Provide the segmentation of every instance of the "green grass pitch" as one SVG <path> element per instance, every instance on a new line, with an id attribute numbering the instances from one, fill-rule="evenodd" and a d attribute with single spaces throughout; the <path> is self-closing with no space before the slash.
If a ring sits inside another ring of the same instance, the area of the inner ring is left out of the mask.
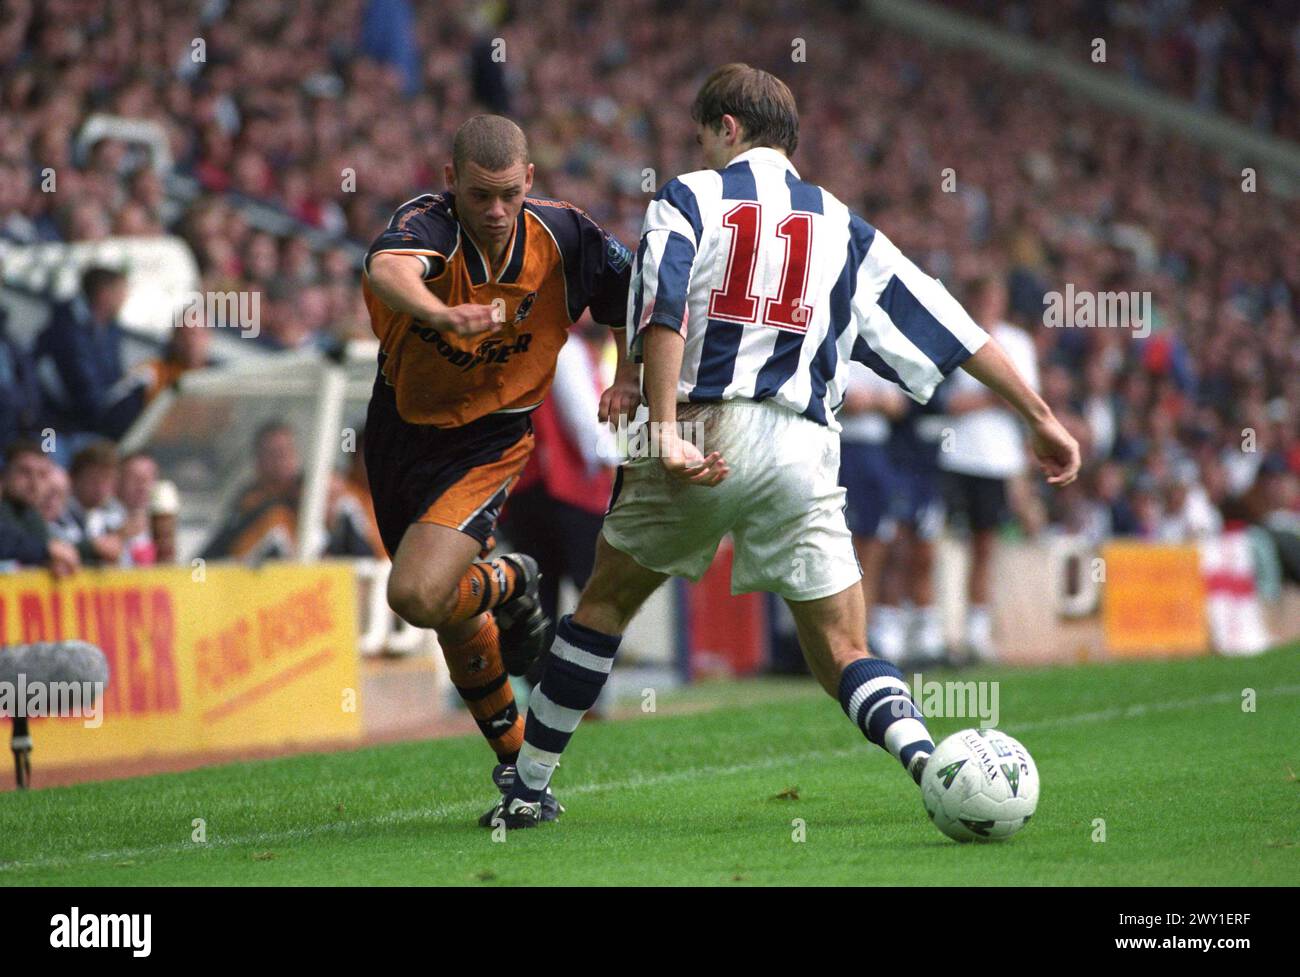
<path id="1" fill-rule="evenodd" d="M 999 681 L 1000 728 L 1023 740 L 1035 756 L 1043 781 L 1038 814 L 1018 836 L 1002 844 L 958 845 L 940 836 L 924 815 L 918 792 L 895 761 L 863 741 L 835 704 L 808 681 L 707 683 L 659 700 L 657 712 L 582 726 L 553 785 L 569 810 L 560 823 L 508 835 L 503 843 L 473 823 L 493 798 L 490 755 L 480 739 L 463 738 L 223 766 L 178 774 L 0 795 L 0 885 L 637 884 L 1066 884 L 1097 885 L 1296 884 L 1300 876 L 1300 645 L 1249 660 L 1203 659 L 1033 670 L 986 670 L 945 677 Z M 937 738 L 978 722 L 954 718 L 931 720 Z M 195 818 L 206 822 L 206 842 L 191 841 Z M 1242 709 L 1247 688 L 1254 690 L 1254 711 Z"/>

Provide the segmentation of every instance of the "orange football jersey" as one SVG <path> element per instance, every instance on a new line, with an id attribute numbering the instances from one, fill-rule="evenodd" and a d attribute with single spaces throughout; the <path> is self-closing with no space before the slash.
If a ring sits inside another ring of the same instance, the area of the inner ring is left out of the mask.
<path id="1" fill-rule="evenodd" d="M 588 308 L 596 321 L 615 328 L 624 326 L 631 265 L 631 252 L 581 210 L 565 202 L 527 198 L 499 266 L 491 268 L 485 254 L 456 217 L 453 193 L 424 194 L 402 205 L 368 252 L 365 266 L 378 253 L 412 254 L 424 260 L 427 286 L 445 305 L 503 303 L 506 325 L 499 333 L 486 337 L 465 338 L 442 332 L 390 307 L 372 292 L 363 275 L 363 290 L 373 329 L 381 344 L 379 373 L 394 390 L 400 418 L 412 423 L 457 427 L 494 412 L 531 410 L 541 402 L 550 387 L 558 354 L 574 321 Z"/>

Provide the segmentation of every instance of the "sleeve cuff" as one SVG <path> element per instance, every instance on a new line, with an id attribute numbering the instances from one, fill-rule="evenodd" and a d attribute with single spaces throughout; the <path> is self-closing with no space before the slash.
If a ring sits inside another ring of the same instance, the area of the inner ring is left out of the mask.
<path id="1" fill-rule="evenodd" d="M 659 326 L 672 329 L 684 338 L 686 334 L 686 316 L 679 317 L 665 311 L 656 311 L 646 318 L 640 327 L 636 329 L 629 337 L 629 358 L 634 362 L 641 363 L 643 355 L 644 336 L 649 329 L 655 326 Z"/>
<path id="2" fill-rule="evenodd" d="M 423 265 L 422 279 L 427 280 L 438 277 L 446 267 L 446 257 L 437 251 L 421 251 L 398 249 L 384 249 L 367 255 L 365 259 L 365 271 L 368 276 L 371 259 L 380 254 L 404 254 L 418 258 Z"/>

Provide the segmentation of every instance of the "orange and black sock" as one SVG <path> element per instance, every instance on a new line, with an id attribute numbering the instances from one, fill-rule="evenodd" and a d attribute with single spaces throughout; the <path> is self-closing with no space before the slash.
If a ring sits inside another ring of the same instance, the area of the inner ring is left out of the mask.
<path id="1" fill-rule="evenodd" d="M 525 585 L 524 575 L 513 561 L 498 558 L 488 562 L 474 562 L 459 581 L 455 608 L 446 623 L 453 624 L 467 621 L 486 611 L 497 607 L 514 597 Z"/>
<path id="2" fill-rule="evenodd" d="M 493 617 L 488 614 L 481 629 L 466 643 L 443 648 L 451 679 L 489 744 L 503 763 L 515 763 L 523 737 L 524 721 L 518 710 L 499 650 L 497 625 Z"/>

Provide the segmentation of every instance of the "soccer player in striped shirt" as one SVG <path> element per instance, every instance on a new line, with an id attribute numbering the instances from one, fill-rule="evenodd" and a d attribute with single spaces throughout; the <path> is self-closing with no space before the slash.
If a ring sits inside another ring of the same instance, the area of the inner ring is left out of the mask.
<path id="1" fill-rule="evenodd" d="M 574 613 L 561 621 L 546 672 L 530 699 L 515 783 L 483 820 L 516 829 L 538 823 L 540 798 L 580 718 L 594 703 L 610 671 L 623 631 L 643 602 L 672 574 L 699 579 L 725 533 L 734 537 L 733 592 L 771 591 L 788 601 L 811 672 L 871 742 L 893 754 L 917 782 L 934 744 L 897 667 L 869 655 L 860 573 L 843 513 L 844 490 L 838 486 L 839 428 L 834 412 L 843 399 L 848 361 L 860 361 L 924 403 L 944 376 L 961 366 L 1005 399 L 1028 423 L 1037 460 L 1053 485 L 1071 482 L 1079 467 L 1078 445 L 998 348 L 936 280 L 924 274 L 878 231 L 824 189 L 802 180 L 790 160 L 799 136 L 795 102 L 785 83 L 765 72 L 735 63 L 716 70 L 701 88 L 691 112 L 708 166 L 668 182 L 648 208 L 632 274 L 627 321 L 629 352 L 643 362 L 642 389 L 649 408 L 653 454 L 621 466 L 598 546 L 595 568 Z M 702 429 L 703 445 L 681 436 Z"/>

